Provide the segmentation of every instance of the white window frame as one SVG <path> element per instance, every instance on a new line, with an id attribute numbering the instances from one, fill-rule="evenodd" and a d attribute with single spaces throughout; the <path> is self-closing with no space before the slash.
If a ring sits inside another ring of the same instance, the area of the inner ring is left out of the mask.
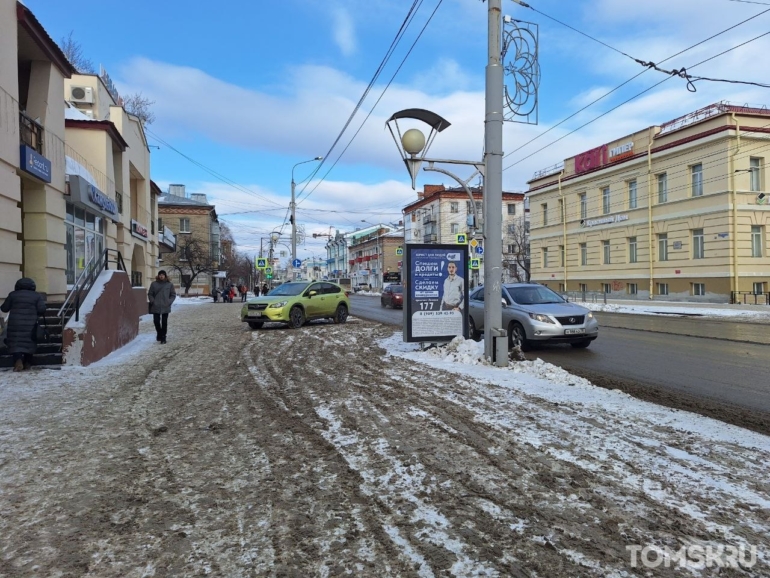
<path id="1" fill-rule="evenodd" d="M 765 292 L 765 282 L 753 282 L 753 294 L 756 295 L 763 295 Z"/>
<path id="2" fill-rule="evenodd" d="M 629 295 L 637 295 L 638 293 L 638 284 L 636 283 L 628 283 L 627 286 L 627 291 Z"/>
<path id="3" fill-rule="evenodd" d="M 564 204 L 563 199 L 559 199 L 558 201 L 559 213 L 558 218 L 558 222 L 562 222 L 566 221 L 566 217 L 564 208 Z"/>
<path id="4" fill-rule="evenodd" d="M 611 206 L 610 187 L 603 187 L 602 190 L 602 206 L 603 214 L 609 214 L 611 211 Z"/>
<path id="5" fill-rule="evenodd" d="M 664 262 L 668 260 L 668 238 L 667 233 L 662 233 L 658 235 L 658 261 Z"/>
<path id="6" fill-rule="evenodd" d="M 179 233 L 186 234 L 191 233 L 190 224 L 190 219 L 188 218 L 180 218 L 179 221 Z"/>
<path id="7" fill-rule="evenodd" d="M 547 203 L 543 203 L 545 204 L 541 204 L 541 206 L 543 213 L 543 226 L 547 226 L 548 224 L 548 207 Z"/>
<path id="8" fill-rule="evenodd" d="M 705 259 L 705 237 L 703 229 L 692 229 L 692 259 Z"/>
<path id="9" fill-rule="evenodd" d="M 459 213 L 459 202 L 450 202 L 450 213 Z"/>
<path id="10" fill-rule="evenodd" d="M 588 285 L 584 283 L 580 283 L 579 286 L 579 291 L 582 293 L 584 293 L 588 291 L 587 286 Z"/>
<path id="11" fill-rule="evenodd" d="M 516 215 L 516 204 L 514 203 L 508 203 L 507 206 L 507 214 L 510 215 Z"/>
<path id="12" fill-rule="evenodd" d="M 565 266 L 565 262 L 566 256 L 565 247 L 562 245 L 559 246 L 560 254 L 560 266 L 563 267 Z"/>
<path id="13" fill-rule="evenodd" d="M 587 195 L 585 192 L 578 195 L 579 199 L 580 209 L 580 219 L 586 219 L 588 212 L 587 199 Z"/>
<path id="14" fill-rule="evenodd" d="M 668 202 L 667 174 L 665 172 L 657 175 L 658 191 L 658 204 L 663 204 Z"/>
<path id="15" fill-rule="evenodd" d="M 588 258 L 587 243 L 580 243 L 581 266 L 587 266 L 588 264 Z"/>
<path id="16" fill-rule="evenodd" d="M 602 289 L 604 294 L 608 294 L 612 293 L 612 288 L 611 284 L 607 283 L 603 283 L 602 285 Z"/>
<path id="17" fill-rule="evenodd" d="M 629 237 L 628 239 L 629 259 L 629 263 L 638 263 L 638 246 L 637 237 Z"/>
<path id="18" fill-rule="evenodd" d="M 703 187 L 703 168 L 701 163 L 690 166 L 691 175 L 691 179 L 692 197 L 699 197 L 704 195 Z"/>
<path id="19" fill-rule="evenodd" d="M 761 171 L 762 159 L 758 157 L 750 157 L 750 168 L 749 172 L 750 176 L 750 191 L 755 192 L 761 192 Z"/>
<path id="20" fill-rule="evenodd" d="M 665 296 L 669 295 L 669 287 L 668 283 L 657 283 L 657 294 L 660 295 L 665 295 Z"/>
<path id="21" fill-rule="evenodd" d="M 460 232 L 459 229 L 459 223 L 451 223 L 450 226 L 450 233 L 453 234 L 457 234 Z"/>
<path id="22" fill-rule="evenodd" d="M 542 265 L 543 269 L 548 268 L 548 249 L 546 248 L 542 248 L 541 253 L 542 261 Z"/>
<path id="23" fill-rule="evenodd" d="M 751 225 L 751 256 L 754 258 L 761 258 L 763 255 L 763 227 L 758 225 Z"/>
<path id="24" fill-rule="evenodd" d="M 705 283 L 692 283 L 692 295 L 695 296 L 705 296 L 706 292 L 705 287 Z"/>
<path id="25" fill-rule="evenodd" d="M 607 265 L 611 264 L 611 248 L 609 239 L 602 242 L 603 256 L 603 264 Z"/>
<path id="26" fill-rule="evenodd" d="M 632 180 L 628 181 L 628 209 L 635 209 L 638 207 L 637 184 L 636 178 Z"/>

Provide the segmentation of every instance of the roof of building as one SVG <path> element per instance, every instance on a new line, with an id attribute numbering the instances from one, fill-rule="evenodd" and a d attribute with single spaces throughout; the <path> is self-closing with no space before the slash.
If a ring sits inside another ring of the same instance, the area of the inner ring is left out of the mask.
<path id="1" fill-rule="evenodd" d="M 197 201 L 190 198 L 169 194 L 166 193 L 161 195 L 158 199 L 158 205 L 188 206 L 201 207 L 214 208 L 214 206 L 210 204 Z"/>
<path id="2" fill-rule="evenodd" d="M 51 61 L 59 70 L 65 78 L 70 78 L 72 74 L 76 74 L 77 70 L 69 61 L 59 46 L 50 36 L 42 25 L 28 8 L 20 2 L 17 2 L 17 21 L 32 37 L 35 42 Z"/>
<path id="3" fill-rule="evenodd" d="M 111 121 L 103 120 L 99 120 L 66 118 L 66 108 L 65 113 L 65 128 L 80 128 L 90 130 L 104 130 L 117 146 L 124 152 L 129 146 L 120 133 L 115 125 Z"/>

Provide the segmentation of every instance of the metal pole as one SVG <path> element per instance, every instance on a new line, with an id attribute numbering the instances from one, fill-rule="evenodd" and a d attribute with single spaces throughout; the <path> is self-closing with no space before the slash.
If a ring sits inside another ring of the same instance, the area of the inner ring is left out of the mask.
<path id="1" fill-rule="evenodd" d="M 292 228 L 291 251 L 291 269 L 292 273 L 291 278 L 292 282 L 295 278 L 294 267 L 294 263 L 296 259 L 296 215 L 295 211 L 296 207 L 295 198 L 295 184 L 292 170 L 291 193 L 291 222 Z"/>
<path id="2" fill-rule="evenodd" d="M 488 63 L 486 69 L 485 103 L 485 177 L 483 210 L 484 218 L 485 259 L 484 276 L 485 309 L 484 318 L 485 355 L 497 366 L 504 367 L 508 365 L 507 331 L 502 326 L 502 290 L 501 286 L 502 264 L 502 198 L 503 116 L 503 70 L 501 54 L 501 0 L 488 0 Z"/>

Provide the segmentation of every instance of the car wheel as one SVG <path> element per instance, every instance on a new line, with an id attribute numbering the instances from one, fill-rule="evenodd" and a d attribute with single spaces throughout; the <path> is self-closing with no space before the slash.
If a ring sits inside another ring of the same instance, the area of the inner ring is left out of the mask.
<path id="1" fill-rule="evenodd" d="M 513 349 L 517 346 L 523 351 L 528 351 L 532 348 L 529 340 L 527 340 L 525 331 L 522 325 L 515 322 L 510 325 L 508 333 L 509 335 L 509 349 Z"/>
<path id="2" fill-rule="evenodd" d="M 469 337 L 475 341 L 480 341 L 481 334 L 476 328 L 473 318 L 469 314 L 468 318 L 469 330 Z"/>
<path id="3" fill-rule="evenodd" d="M 264 323 L 265 322 L 248 322 L 249 327 L 252 329 L 258 329 L 262 327 Z"/>
<path id="4" fill-rule="evenodd" d="M 346 322 L 348 315 L 348 310 L 346 305 L 340 304 L 338 306 L 333 319 L 334 323 L 339 324 L 343 324 Z"/>
<path id="5" fill-rule="evenodd" d="M 570 345 L 574 348 L 586 348 L 590 345 L 592 340 L 588 339 L 587 339 L 571 343 Z"/>
<path id="6" fill-rule="evenodd" d="M 296 306 L 291 309 L 289 316 L 289 327 L 293 329 L 300 328 L 305 322 L 305 316 L 303 311 L 300 307 Z"/>

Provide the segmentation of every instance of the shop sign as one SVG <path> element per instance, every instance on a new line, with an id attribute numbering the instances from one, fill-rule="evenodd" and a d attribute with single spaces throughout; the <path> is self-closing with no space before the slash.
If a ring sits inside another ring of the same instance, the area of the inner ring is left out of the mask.
<path id="1" fill-rule="evenodd" d="M 633 156 L 634 152 L 634 145 L 633 140 L 611 148 L 605 144 L 575 156 L 575 173 L 579 174 L 603 167 L 608 164 Z"/>
<path id="2" fill-rule="evenodd" d="M 47 183 L 51 183 L 51 161 L 27 145 L 22 144 L 20 147 L 20 168 L 30 174 Z"/>
<path id="3" fill-rule="evenodd" d="M 610 149 L 609 152 L 609 162 L 615 162 L 620 160 L 626 158 L 633 156 L 634 152 L 634 143 L 631 141 Z"/>
<path id="4" fill-rule="evenodd" d="M 149 235 L 148 230 L 145 226 L 141 224 L 137 221 L 132 219 L 131 222 L 131 231 L 132 235 L 142 239 L 147 240 Z"/>
<path id="5" fill-rule="evenodd" d="M 406 278 L 404 341 L 411 342 L 431 342 L 450 341 L 458 335 L 467 336 L 468 278 L 464 273 L 468 268 L 468 245 L 408 244 L 406 248 Z"/>
<path id="6" fill-rule="evenodd" d="M 68 178 L 71 202 L 83 206 L 96 212 L 107 218 L 114 219 L 118 214 L 118 208 L 117 203 L 108 197 L 96 187 L 84 179 L 82 176 L 71 174 Z"/>
<path id="7" fill-rule="evenodd" d="M 597 219 L 587 219 L 583 221 L 583 227 L 591 227 L 604 224 L 617 223 L 625 221 L 629 218 L 627 214 L 623 214 L 619 215 L 615 215 L 601 218 Z"/>

